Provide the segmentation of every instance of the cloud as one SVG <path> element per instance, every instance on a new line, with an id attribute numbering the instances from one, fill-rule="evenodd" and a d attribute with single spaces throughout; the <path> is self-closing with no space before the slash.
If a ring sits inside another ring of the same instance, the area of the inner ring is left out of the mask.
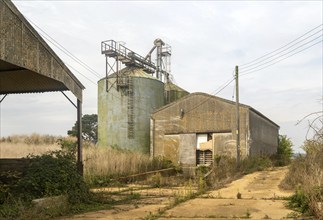
<path id="1" fill-rule="evenodd" d="M 322 1 L 276 1 L 272 2 L 264 1 L 257 2 L 249 1 L 213 1 L 191 2 L 177 1 L 173 2 L 127 1 L 116 2 L 112 1 L 13 1 L 20 11 L 75 55 L 90 66 L 103 77 L 105 73 L 105 58 L 100 52 L 100 41 L 111 39 L 126 42 L 126 46 L 142 55 L 146 55 L 153 45 L 154 38 L 161 38 L 172 46 L 173 50 L 172 59 L 172 72 L 178 84 L 191 92 L 197 91 L 212 92 L 216 90 L 226 81 L 231 78 L 234 67 L 259 57 L 278 48 L 303 34 L 312 28 L 322 23 Z M 256 108 L 276 122 L 293 121 L 320 107 L 315 102 L 322 94 L 322 43 L 269 68 L 241 77 L 240 85 L 241 89 L 241 101 Z M 87 88 L 84 92 L 84 113 L 95 113 L 97 108 L 97 87 L 75 72 L 75 74 Z M 1 118 L 2 131 L 10 126 L 27 119 L 19 115 L 20 105 L 9 104 L 6 118 Z M 64 61 L 74 66 L 79 71 L 96 82 L 100 78 L 89 72 L 77 64 L 59 50 L 53 48 Z M 63 135 L 75 119 L 66 119 L 60 121 L 62 128 L 57 130 Z M 230 85 L 218 95 L 224 98 L 232 99 L 233 85 Z M 43 102 L 44 98 L 36 95 L 28 96 L 27 100 Z M 33 110 L 37 112 L 41 108 L 42 103 L 34 104 Z M 62 107 L 59 102 L 54 101 L 56 107 Z M 10 110 L 16 118 L 8 116 Z M 295 134 L 294 130 L 286 131 Z M 73 109 L 68 115 L 73 115 Z M 62 111 L 58 114 L 65 115 Z M 49 127 L 48 132 L 53 132 Z M 42 127 L 39 131 L 45 131 Z"/>

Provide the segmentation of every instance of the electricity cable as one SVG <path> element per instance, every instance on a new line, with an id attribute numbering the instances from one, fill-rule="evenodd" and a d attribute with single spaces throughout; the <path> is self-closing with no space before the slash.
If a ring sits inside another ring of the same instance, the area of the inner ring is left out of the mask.
<path id="1" fill-rule="evenodd" d="M 305 48 L 290 55 L 273 63 L 259 69 L 248 72 L 244 72 L 239 76 L 242 76 L 250 74 L 264 69 L 269 67 L 273 65 L 289 58 L 295 55 L 312 47 L 322 42 L 322 41 L 323 40 L 319 41 Z"/>
<path id="2" fill-rule="evenodd" d="M 216 91 L 215 93 L 211 95 L 211 96 L 207 98 L 203 101 L 199 103 L 199 104 L 185 112 L 186 114 L 197 108 L 205 103 L 210 99 L 212 98 L 212 95 L 214 96 L 221 92 L 222 91 L 232 83 L 235 79 L 235 77 L 233 77 L 233 78 L 229 80 L 225 83 L 220 86 Z"/>
<path id="3" fill-rule="evenodd" d="M 321 24 L 317 26 L 309 31 L 305 33 L 299 37 L 290 42 L 283 46 L 273 51 L 262 56 L 251 61 L 240 65 L 240 67 L 242 67 L 250 64 L 255 62 L 256 61 L 257 61 L 262 58 L 267 56 L 280 50 L 288 46 L 293 43 L 299 39 L 300 39 L 313 31 L 322 26 L 323 26 L 323 24 Z"/>
<path id="4" fill-rule="evenodd" d="M 39 33 L 41 36 L 54 46 L 56 47 L 67 55 L 67 53 L 68 52 L 64 52 L 64 50 L 56 45 L 59 43 L 55 44 L 49 37 L 51 36 L 47 37 L 45 36 L 47 35 L 44 35 L 40 33 Z M 69 65 L 65 62 L 61 61 L 66 65 L 67 65 L 90 82 L 91 82 L 91 83 L 96 85 L 96 83 L 94 82 L 85 75 L 83 74 L 75 68 L 70 65 Z M 22 31 L 23 31 L 22 26 L 17 24 L 18 23 L 12 23 L 12 25 L 16 26 L 18 28 Z M 76 60 L 75 59 L 79 59 L 74 56 L 75 58 L 74 60 L 79 64 L 82 65 Z M 3 31 L 5 32 L 3 34 L 7 33 L 5 31 L 5 30 L 0 30 L 0 34 Z M 29 20 L 29 22 L 33 22 L 31 21 L 27 18 L 25 17 L 26 20 Z M 37 25 L 33 23 L 34 25 L 38 27 Z M 68 55 L 70 58 L 71 56 Z M 97 75 L 96 77 L 98 77 Z"/>
<path id="5" fill-rule="evenodd" d="M 257 65 L 254 67 L 248 69 L 248 67 L 246 70 L 242 70 L 241 73 L 243 72 L 247 72 L 252 70 L 255 69 L 256 69 L 262 66 L 277 60 L 279 58 L 283 57 L 287 55 L 304 46 L 322 37 L 323 35 L 318 36 L 320 37 L 316 37 L 316 38 L 309 41 L 297 47 L 292 50 L 277 57 L 273 59 L 258 65 Z"/>
<path id="6" fill-rule="evenodd" d="M 32 21 L 29 19 L 25 17 L 26 19 L 43 33 L 42 36 L 46 35 L 50 40 L 51 38 L 51 43 L 54 45 L 64 53 L 72 59 L 82 66 L 97 77 L 101 78 L 101 75 L 90 67 L 90 66 L 85 63 L 74 55 L 72 53 L 59 43 L 53 38 L 48 34 L 41 28 Z"/>
<path id="7" fill-rule="evenodd" d="M 96 85 L 96 83 L 88 77 L 80 72 L 80 71 L 75 68 L 69 64 L 65 62 L 64 63 L 65 65 L 72 69 L 76 72 L 82 76 L 90 82 L 95 85 Z M 42 37 L 51 43 L 55 46 L 51 40 L 44 35 L 42 35 Z M 60 48 L 56 46 L 58 49 L 63 50 L 61 49 Z"/>
<path id="8" fill-rule="evenodd" d="M 278 52 L 272 55 L 262 59 L 259 60 L 261 61 L 256 62 L 256 63 L 244 66 L 243 66 L 239 69 L 243 70 L 241 69 L 247 69 L 253 66 L 263 62 L 282 53 L 304 41 L 308 39 L 321 32 L 322 32 L 322 29 L 317 32 L 301 40 L 296 43 L 293 44 L 285 49 Z M 315 39 L 311 39 L 313 40 L 317 39 L 316 37 Z M 320 37 L 319 35 L 318 39 Z"/>
<path id="9" fill-rule="evenodd" d="M 74 70 L 76 72 L 82 76 L 90 82 L 95 85 L 97 85 L 97 83 L 93 81 L 85 75 L 83 74 L 75 68 L 69 64 L 67 63 L 63 63 L 66 65 L 70 68 Z"/>

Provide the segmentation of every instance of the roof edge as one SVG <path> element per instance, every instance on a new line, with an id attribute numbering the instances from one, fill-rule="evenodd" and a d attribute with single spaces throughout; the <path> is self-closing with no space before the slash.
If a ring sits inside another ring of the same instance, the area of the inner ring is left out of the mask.
<path id="1" fill-rule="evenodd" d="M 152 115 L 165 109 L 169 107 L 178 103 L 179 102 L 191 97 L 192 96 L 200 95 L 204 96 L 209 97 L 209 99 L 214 98 L 218 100 L 224 101 L 224 102 L 235 105 L 237 103 L 220 97 L 205 93 L 201 92 L 193 92 L 195 93 L 191 93 L 179 99 L 174 102 L 168 104 L 152 112 L 151 115 Z M 255 113 L 268 121 L 279 128 L 281 127 L 278 125 L 263 114 L 250 106 L 245 104 L 239 103 L 239 106 L 241 106 L 245 108 L 247 108 L 251 111 Z"/>
<path id="2" fill-rule="evenodd" d="M 85 87 L 77 78 L 72 72 L 64 63 L 54 51 L 46 42 L 36 30 L 29 22 L 19 10 L 11 0 L 5 0 L 3 1 L 14 14 L 19 17 L 24 24 L 39 41 L 50 53 L 56 60 L 66 72 L 75 82 L 83 91 L 85 88 Z"/>

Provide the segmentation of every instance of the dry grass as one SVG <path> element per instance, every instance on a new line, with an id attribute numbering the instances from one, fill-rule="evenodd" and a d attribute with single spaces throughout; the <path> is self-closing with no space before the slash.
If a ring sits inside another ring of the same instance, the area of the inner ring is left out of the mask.
<path id="1" fill-rule="evenodd" d="M 0 142 L 0 158 L 22 158 L 27 156 L 30 154 L 36 155 L 40 155 L 54 150 L 59 150 L 60 148 L 61 147 L 57 144 L 47 145 L 39 145 L 20 143 L 12 143 Z"/>
<path id="2" fill-rule="evenodd" d="M 165 168 L 168 164 L 161 158 L 150 159 L 148 155 L 141 154 L 141 153 L 115 149 L 108 147 L 97 147 L 90 143 L 85 142 L 83 151 L 84 169 L 84 175 L 86 182 L 92 185 L 104 185 L 110 182 L 112 178 L 114 179 L 118 177 Z M 72 143 L 77 140 L 75 138 L 65 137 L 56 137 L 47 135 L 43 136 L 36 134 L 30 136 L 24 135 L 16 135 L 0 139 L 0 158 L 20 158 L 28 156 L 29 154 L 40 155 L 53 150 L 60 150 L 61 146 L 57 143 L 59 139 Z"/>
<path id="3" fill-rule="evenodd" d="M 301 156 L 295 159 L 290 166 L 289 172 L 283 182 L 281 187 L 285 188 L 298 190 L 298 193 L 302 193 L 305 197 L 305 201 L 301 201 L 307 204 L 309 209 L 309 213 L 312 214 L 319 219 L 323 219 L 323 204 L 322 206 L 323 197 L 323 145 L 321 141 L 307 141 L 304 146 L 304 150 L 306 151 L 306 156 Z"/>
<path id="4" fill-rule="evenodd" d="M 42 135 L 35 133 L 34 133 L 30 135 L 14 135 L 6 137 L 2 137 L 0 140 L 0 143 L 17 143 L 21 144 L 22 143 L 36 145 L 52 145 L 57 143 L 59 139 L 63 138 L 59 136 L 47 135 Z"/>
<path id="5" fill-rule="evenodd" d="M 92 147 L 88 148 L 84 148 L 84 172 L 87 182 L 94 183 L 99 179 L 99 181 L 109 181 L 105 178 L 112 178 L 120 176 L 124 176 L 137 173 L 149 171 L 155 168 L 161 168 L 162 164 L 161 163 L 155 167 L 152 160 L 146 155 L 140 153 L 127 151 L 123 151 L 114 149 L 107 147 Z"/>
<path id="6" fill-rule="evenodd" d="M 40 155 L 53 150 L 59 150 L 60 146 L 58 144 L 58 140 L 62 138 L 57 136 L 47 135 L 32 134 L 30 135 L 14 135 L 6 137 L 2 137 L 0 140 L 0 158 L 20 158 L 28 156 L 30 154 L 36 155 Z"/>

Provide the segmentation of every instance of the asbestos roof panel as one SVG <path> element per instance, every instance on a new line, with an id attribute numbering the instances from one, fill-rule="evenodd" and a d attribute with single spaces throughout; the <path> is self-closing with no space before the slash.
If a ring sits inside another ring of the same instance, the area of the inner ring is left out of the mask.
<path id="1" fill-rule="evenodd" d="M 26 93 L 40 92 L 53 91 L 64 91 L 68 89 L 63 83 L 44 76 L 38 74 L 28 70 L 3 71 L 0 70 L 0 94 Z"/>
<path id="2" fill-rule="evenodd" d="M 64 63 L 49 46 L 28 21 L 24 17 L 10 0 L 0 0 L 0 11 L 2 14 L 0 21 L 0 94 L 34 92 L 59 91 L 69 90 L 82 102 L 82 91 L 85 87 L 81 83 L 67 67 Z"/>

